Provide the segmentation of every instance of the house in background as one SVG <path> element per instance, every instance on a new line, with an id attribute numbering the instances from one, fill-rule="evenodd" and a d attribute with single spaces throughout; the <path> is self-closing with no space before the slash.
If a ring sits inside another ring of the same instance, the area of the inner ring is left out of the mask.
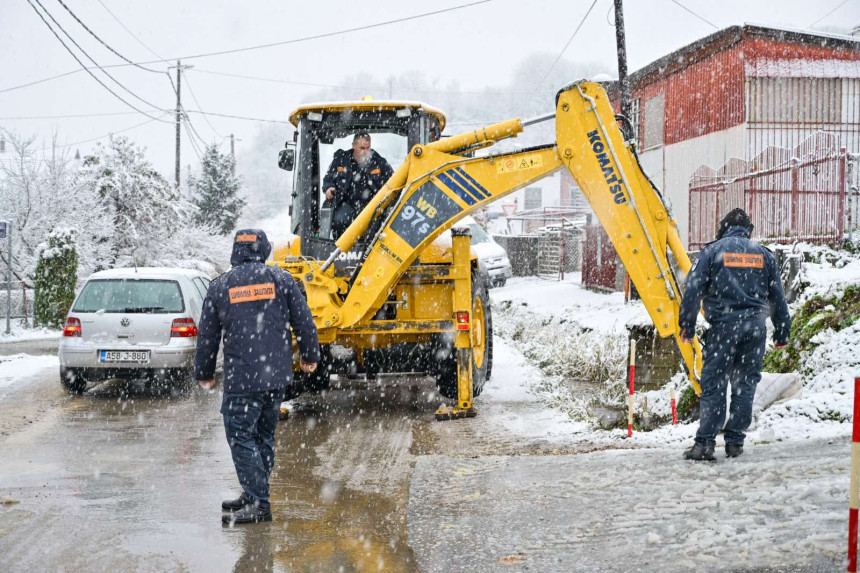
<path id="1" fill-rule="evenodd" d="M 643 167 L 669 200 L 683 240 L 692 249 L 712 239 L 716 221 L 735 206 L 756 212 L 759 230 L 766 221 L 781 220 L 790 222 L 769 230 L 763 237 L 796 237 L 805 234 L 823 240 L 841 233 L 833 221 L 845 216 L 845 180 L 848 154 L 860 152 L 860 37 L 839 36 L 750 25 L 728 27 L 665 56 L 630 75 L 632 117 Z M 772 174 L 731 189 L 719 183 L 759 172 Z M 617 101 L 617 85 L 609 85 L 610 95 Z M 834 165 L 822 166 L 821 158 L 834 158 Z M 830 227 L 823 233 L 819 227 L 826 222 Z M 790 161 L 797 160 L 792 174 Z"/>

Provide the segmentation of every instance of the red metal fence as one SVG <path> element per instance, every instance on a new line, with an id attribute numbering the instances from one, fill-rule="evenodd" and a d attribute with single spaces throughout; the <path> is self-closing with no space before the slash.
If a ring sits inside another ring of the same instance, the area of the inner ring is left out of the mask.
<path id="1" fill-rule="evenodd" d="M 706 167 L 701 167 L 691 179 L 689 191 L 689 250 L 697 250 L 715 238 L 719 222 L 731 209 L 741 207 L 749 214 L 755 226 L 753 238 L 767 243 L 788 243 L 797 241 L 828 242 L 842 240 L 845 228 L 847 152 L 843 147 L 837 151 L 832 146 L 833 141 L 822 134 L 811 138 L 792 151 L 779 148 L 769 148 L 751 161 L 734 160 L 716 172 Z"/>

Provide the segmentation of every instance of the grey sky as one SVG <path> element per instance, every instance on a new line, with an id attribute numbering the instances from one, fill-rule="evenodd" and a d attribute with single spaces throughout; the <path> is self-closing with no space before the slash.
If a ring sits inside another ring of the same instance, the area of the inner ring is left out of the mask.
<path id="1" fill-rule="evenodd" d="M 506 83 L 515 64 L 531 52 L 558 54 L 589 7 L 592 0 L 495 0 L 443 14 L 338 36 L 234 54 L 183 60 L 196 66 L 183 85 L 183 102 L 186 109 L 285 120 L 290 109 L 320 87 L 236 79 L 207 73 L 211 71 L 281 79 L 312 84 L 337 84 L 343 77 L 364 71 L 380 78 L 418 69 L 444 86 L 455 80 L 463 90 Z M 381 22 L 468 3 L 464 0 L 424 3 L 395 1 L 229 2 L 218 0 L 149 0 L 145 2 L 101 0 L 131 32 L 158 55 L 167 59 L 281 41 Z M 65 144 L 95 138 L 148 121 L 111 95 L 84 71 L 30 87 L 1 93 L 7 88 L 80 68 L 24 0 L 3 0 L 0 15 L 5 27 L 0 42 L 0 126 L 22 134 L 37 135 L 46 147 L 54 130 Z M 838 6 L 817 25 L 849 28 L 860 23 L 860 2 L 792 0 L 679 0 L 687 8 L 720 28 L 746 22 L 805 29 Z M 627 0 L 624 9 L 631 71 L 716 29 L 669 0 Z M 609 74 L 616 75 L 614 28 L 609 24 L 612 0 L 600 0 L 564 54 L 564 59 L 599 62 Z M 121 27 L 98 0 L 63 0 L 87 26 L 120 53 L 136 62 L 157 59 Z M 162 109 L 174 108 L 175 98 L 166 76 L 130 67 L 111 68 L 109 72 L 138 96 Z M 173 123 L 151 122 L 126 133 L 146 147 L 157 168 L 172 180 L 174 139 Z M 79 26 L 57 0 L 39 0 L 68 32 L 102 65 L 121 63 Z M 210 116 L 211 125 L 195 114 L 191 119 L 204 140 L 217 141 L 232 132 L 246 144 L 255 136 L 256 123 Z M 61 119 L 15 120 L 10 117 L 115 113 L 123 115 Z M 183 142 L 183 165 L 198 162 L 186 138 Z M 115 86 L 113 90 L 138 108 L 153 109 Z M 96 144 L 90 142 L 74 145 L 84 153 Z M 167 64 L 150 64 L 151 68 L 164 71 Z M 432 93 L 420 97 L 432 104 Z M 193 101 L 189 84 L 200 103 Z"/>

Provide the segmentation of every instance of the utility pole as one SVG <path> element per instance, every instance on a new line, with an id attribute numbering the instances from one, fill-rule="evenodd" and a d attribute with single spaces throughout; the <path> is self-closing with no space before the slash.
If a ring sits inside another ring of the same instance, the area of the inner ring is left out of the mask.
<path id="1" fill-rule="evenodd" d="M 182 66 L 180 60 L 177 60 L 177 64 L 167 69 L 177 69 L 176 94 L 177 98 L 176 109 L 175 129 L 176 133 L 175 140 L 175 184 L 177 191 L 180 187 L 181 169 L 180 165 L 181 133 L 182 107 L 181 106 L 181 76 L 182 70 L 193 68 L 191 65 Z"/>
<path id="2" fill-rule="evenodd" d="M 230 142 L 230 154 L 233 161 L 233 172 L 235 172 L 235 141 L 242 141 L 242 139 L 236 139 L 233 133 L 229 134 Z"/>
<path id="3" fill-rule="evenodd" d="M 616 40 L 617 45 L 618 61 L 619 86 L 620 90 L 620 113 L 630 120 L 630 91 L 627 73 L 626 43 L 622 7 L 622 0 L 614 0 Z"/>

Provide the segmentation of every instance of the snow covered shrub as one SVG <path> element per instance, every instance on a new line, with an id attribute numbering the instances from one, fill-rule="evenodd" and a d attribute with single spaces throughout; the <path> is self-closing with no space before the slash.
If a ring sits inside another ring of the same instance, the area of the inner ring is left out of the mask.
<path id="1" fill-rule="evenodd" d="M 57 229 L 48 234 L 47 242 L 38 246 L 38 259 L 35 272 L 35 293 L 34 297 L 35 327 L 61 328 L 74 299 L 77 279 L 78 257 L 75 242 L 75 231 L 68 229 Z"/>
<path id="2" fill-rule="evenodd" d="M 538 367 L 545 376 L 532 382 L 531 386 L 549 405 L 560 409 L 577 419 L 591 419 L 594 406 L 622 404 L 625 387 L 625 371 L 628 342 L 624 334 L 592 331 L 564 318 L 535 315 L 524 306 L 504 301 L 494 306 L 494 332 L 500 336 L 514 341 L 523 355 Z"/>
<path id="3" fill-rule="evenodd" d="M 235 161 L 231 156 L 221 153 L 214 144 L 207 147 L 201 160 L 201 173 L 199 177 L 189 176 L 188 184 L 194 196 L 193 202 L 198 208 L 195 219 L 198 225 L 211 228 L 220 235 L 228 235 L 233 231 L 244 207 L 245 201 L 237 195 L 241 185 L 240 179 L 235 175 Z"/>
<path id="4" fill-rule="evenodd" d="M 793 372 L 800 369 L 802 356 L 817 347 L 817 335 L 829 329 L 838 332 L 854 324 L 860 317 L 860 286 L 854 285 L 846 288 L 841 297 L 825 297 L 818 295 L 813 296 L 804 302 L 800 309 L 793 317 L 788 348 L 781 350 L 773 350 L 765 357 L 764 370 L 772 372 Z"/>

